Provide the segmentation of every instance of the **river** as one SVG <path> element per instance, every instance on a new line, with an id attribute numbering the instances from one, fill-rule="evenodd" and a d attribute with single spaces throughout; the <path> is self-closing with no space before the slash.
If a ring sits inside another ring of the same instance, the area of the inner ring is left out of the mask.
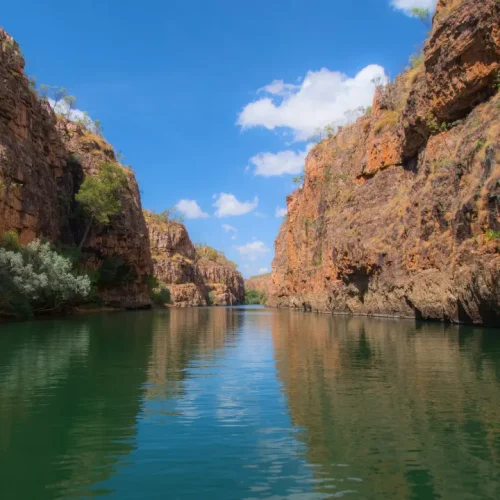
<path id="1" fill-rule="evenodd" d="M 256 500 L 391 499 L 500 499 L 500 330 L 409 321 L 329 316 L 254 307 L 185 309 L 114 313 L 0 325 L 0 496 L 1 500 L 104 499 Z"/>

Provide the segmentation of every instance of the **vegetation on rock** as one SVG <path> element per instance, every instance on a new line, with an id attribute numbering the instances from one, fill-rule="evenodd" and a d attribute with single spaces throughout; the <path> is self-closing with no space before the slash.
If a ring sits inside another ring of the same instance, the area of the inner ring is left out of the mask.
<path id="1" fill-rule="evenodd" d="M 265 305 L 267 302 L 267 298 L 264 291 L 260 290 L 246 290 L 245 293 L 245 304 L 250 305 Z"/>
<path id="2" fill-rule="evenodd" d="M 88 276 L 77 275 L 73 267 L 71 260 L 62 256 L 53 249 L 49 243 L 45 243 L 35 240 L 25 246 L 19 245 L 14 232 L 5 232 L 0 248 L 0 314 L 21 317 L 58 310 L 69 304 L 75 304 L 88 296 L 91 291 L 91 281 Z"/>
<path id="3" fill-rule="evenodd" d="M 75 197 L 76 201 L 78 201 L 89 218 L 82 238 L 79 244 L 79 248 L 82 248 L 93 222 L 95 222 L 105 225 L 109 224 L 111 216 L 119 214 L 121 210 L 122 206 L 121 196 L 127 184 L 127 178 L 122 168 L 111 163 L 101 163 L 99 173 L 95 176 L 90 176 L 86 177 Z"/>

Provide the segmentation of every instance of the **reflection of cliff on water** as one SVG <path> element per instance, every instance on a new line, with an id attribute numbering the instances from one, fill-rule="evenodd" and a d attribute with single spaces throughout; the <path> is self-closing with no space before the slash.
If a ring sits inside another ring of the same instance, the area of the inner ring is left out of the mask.
<path id="1" fill-rule="evenodd" d="M 398 321 L 326 316 L 283 311 L 274 316 L 273 333 L 277 366 L 295 425 L 303 427 L 308 461 L 320 466 L 320 473 L 338 481 L 354 478 L 360 480 L 356 489 L 361 498 L 500 498 L 500 346 L 498 331 Z"/>
<path id="2" fill-rule="evenodd" d="M 148 399 L 163 399 L 167 397 L 180 395 L 184 392 L 183 383 L 186 378 L 190 362 L 197 360 L 207 362 L 228 344 L 235 342 L 237 332 L 242 320 L 242 316 L 238 314 L 236 310 L 228 308 L 187 308 L 185 309 L 172 309 L 168 311 L 158 311 L 154 316 L 154 323 L 152 343 L 152 353 L 148 371 L 148 380 L 146 391 Z"/>
<path id="3" fill-rule="evenodd" d="M 89 489 L 92 485 L 109 477 L 127 454 L 134 449 L 135 425 L 147 372 L 152 324 L 152 315 L 144 313 L 124 313 L 63 320 L 4 325 L 0 337 L 0 469 L 2 473 L 2 498 L 8 499 L 35 498 L 39 500 L 71 496 Z"/>

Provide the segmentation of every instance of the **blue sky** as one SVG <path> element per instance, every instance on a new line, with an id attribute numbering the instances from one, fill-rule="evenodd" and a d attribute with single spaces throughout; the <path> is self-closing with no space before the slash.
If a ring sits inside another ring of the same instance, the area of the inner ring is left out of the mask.
<path id="1" fill-rule="evenodd" d="M 76 2 L 25 0 L 2 5 L 2 26 L 19 41 L 27 62 L 27 73 L 36 77 L 37 82 L 66 87 L 77 99 L 77 106 L 102 122 L 105 138 L 125 156 L 125 162 L 134 168 L 141 189 L 143 207 L 157 211 L 179 204 L 189 217 L 185 220 L 192 240 L 204 242 L 224 251 L 247 277 L 271 267 L 274 241 L 282 219 L 276 216 L 277 209 L 284 209 L 286 195 L 295 189 L 291 178 L 301 170 L 313 130 L 328 123 L 341 123 L 351 115 L 345 113 L 371 102 L 374 78 L 394 77 L 404 69 L 411 53 L 417 50 L 425 38 L 426 27 L 404 10 L 413 7 L 433 7 L 436 0 L 191 0 L 144 0 L 140 2 L 109 0 Z"/>

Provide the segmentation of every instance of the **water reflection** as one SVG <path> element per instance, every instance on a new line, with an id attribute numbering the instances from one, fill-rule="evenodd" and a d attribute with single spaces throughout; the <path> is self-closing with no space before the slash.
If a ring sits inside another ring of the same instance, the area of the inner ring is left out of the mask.
<path id="1" fill-rule="evenodd" d="M 500 335 L 487 329 L 459 328 L 409 322 L 323 316 L 284 311 L 220 308 L 135 312 L 1 326 L 0 343 L 0 497 L 4 500 L 44 500 L 91 497 L 112 500 L 178 498 L 184 500 L 324 500 L 342 496 L 358 499 L 500 499 Z"/>
<path id="2" fill-rule="evenodd" d="M 112 315 L 69 320 L 47 321 L 2 326 L 0 338 L 0 462 L 2 499 L 50 499 L 72 496 L 78 491 L 81 495 L 96 483 L 110 477 L 136 445 L 134 441 L 136 417 L 140 405 L 141 387 L 146 378 L 149 352 L 152 318 L 145 315 L 122 316 Z"/>
<path id="3" fill-rule="evenodd" d="M 303 427 L 307 461 L 321 466 L 316 491 L 327 493 L 332 486 L 324 478 L 331 478 L 340 490 L 354 481 L 358 482 L 349 496 L 356 498 L 414 498 L 423 499 L 446 498 L 500 498 L 500 341 L 496 331 L 429 324 L 415 326 L 412 322 L 391 321 L 363 318 L 332 318 L 325 316 L 283 312 L 274 316 L 273 333 L 277 366 L 289 404 L 294 425 Z"/>

